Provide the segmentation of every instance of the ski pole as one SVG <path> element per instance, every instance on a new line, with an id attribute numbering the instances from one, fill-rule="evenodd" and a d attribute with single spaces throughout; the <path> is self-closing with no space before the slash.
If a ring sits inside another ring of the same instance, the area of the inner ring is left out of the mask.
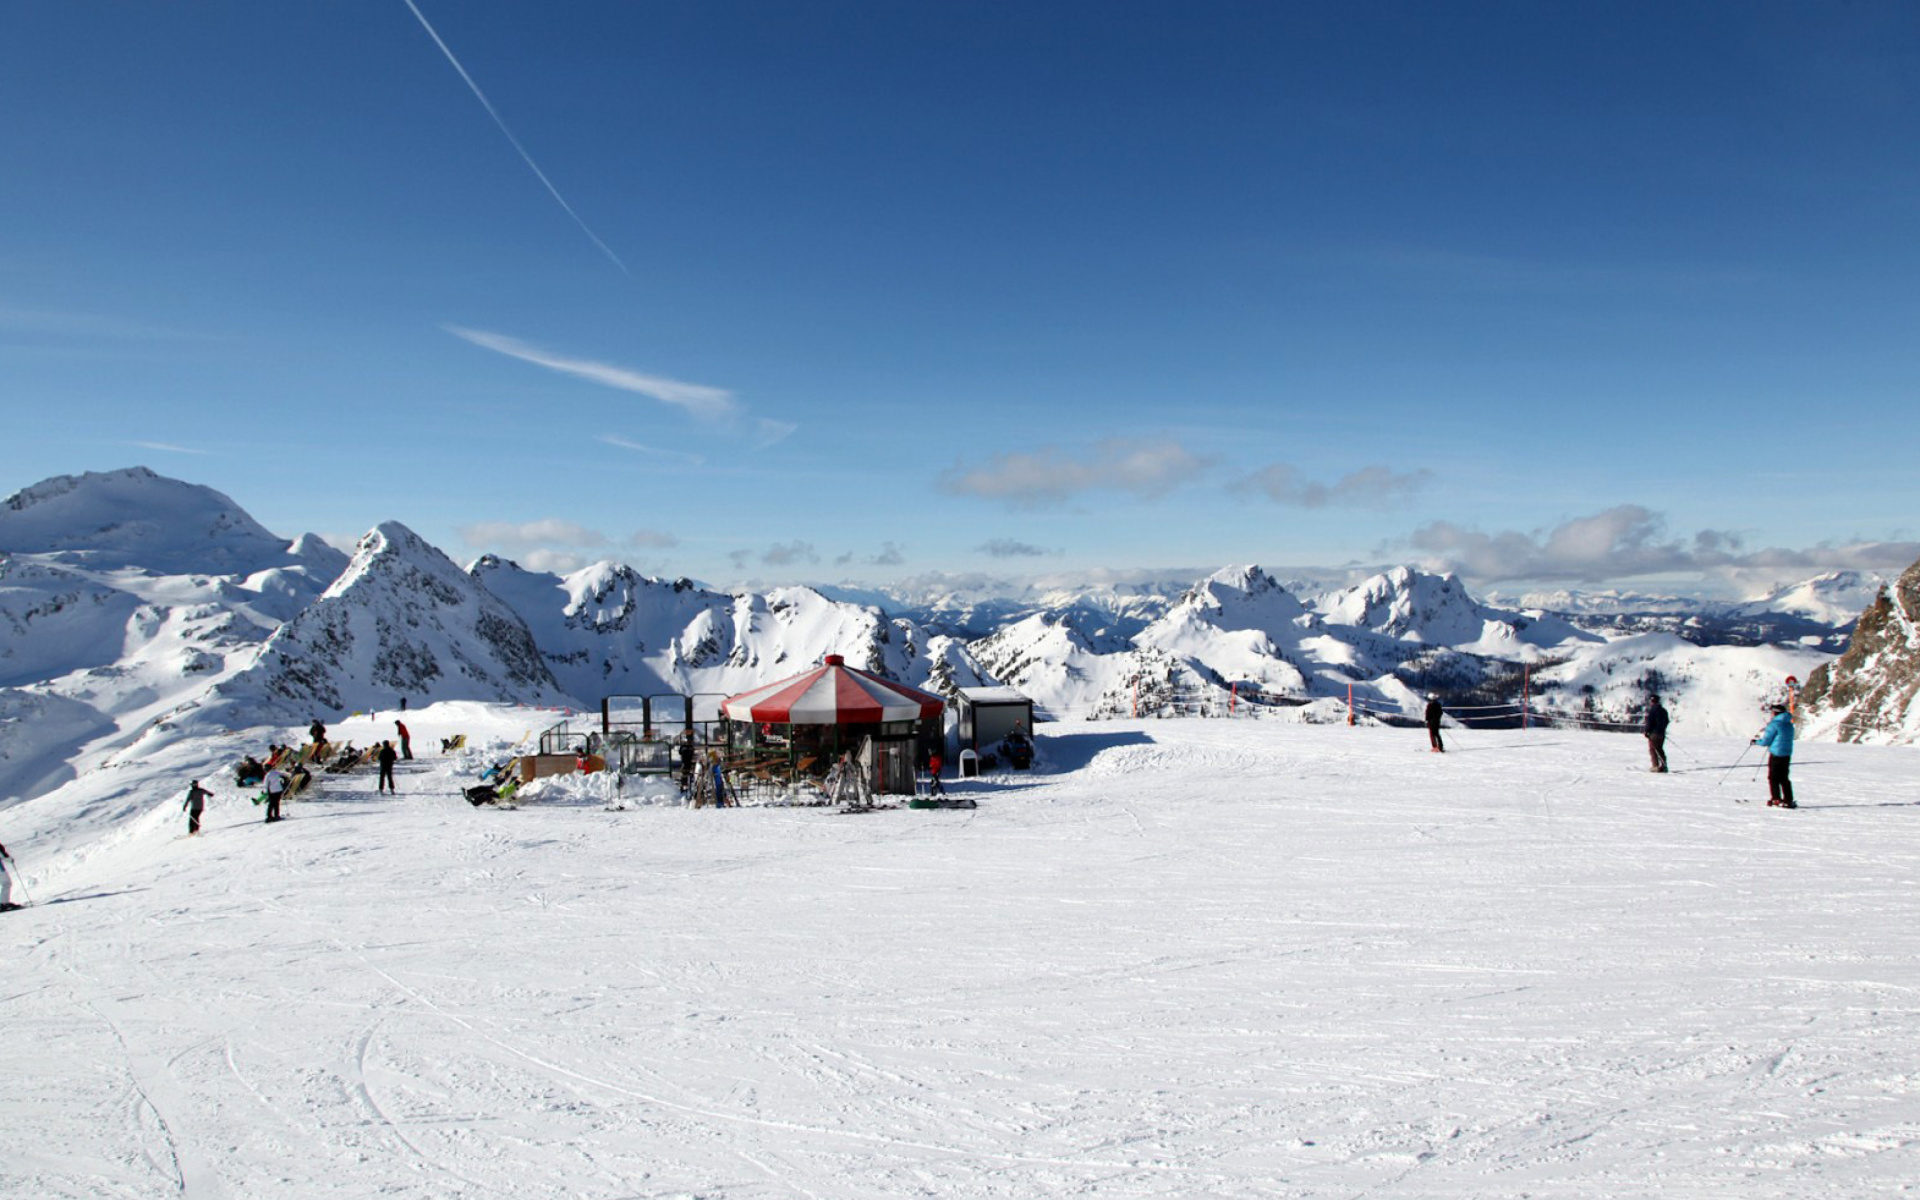
<path id="1" fill-rule="evenodd" d="M 1668 738 L 1663 742 L 1664 746 L 1680 750 L 1681 754 L 1691 763 L 1698 765 L 1699 760 L 1673 739 Z"/>
<path id="2" fill-rule="evenodd" d="M 1716 786 L 1719 786 L 1725 782 L 1731 771 L 1737 767 L 1744 758 L 1748 750 L 1751 749 L 1752 743 L 1750 742 L 1741 752 L 1734 762 L 1724 771 L 1720 780 L 1716 782 Z"/>
<path id="3" fill-rule="evenodd" d="M 17 865 L 17 861 L 9 854 L 5 860 L 11 867 L 10 873 L 19 887 L 29 906 L 34 905 L 30 892 L 26 886 L 23 875 Z"/>

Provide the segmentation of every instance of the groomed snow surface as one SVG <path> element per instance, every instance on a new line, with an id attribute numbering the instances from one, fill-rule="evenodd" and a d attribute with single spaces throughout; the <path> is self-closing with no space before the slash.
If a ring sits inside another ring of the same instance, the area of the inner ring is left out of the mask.
<path id="1" fill-rule="evenodd" d="M 373 773 L 330 777 L 272 827 L 221 772 L 203 837 L 187 841 L 178 806 L 188 778 L 293 730 L 181 742 L 0 814 L 37 906 L 0 918 L 0 1195 L 11 1197 L 554 1197 L 1827 1197 L 1907 1194 L 1920 1176 L 1920 812 L 1910 749 L 1805 745 L 1794 767 L 1803 809 L 1770 810 L 1740 741 L 1677 739 L 1671 776 L 1648 775 L 1638 736 L 1452 731 L 1449 755 L 1428 754 L 1421 731 L 1193 720 L 1047 725 L 1047 772 L 953 784 L 979 800 L 974 811 L 607 808 L 578 787 L 512 811 L 474 810 L 457 793 L 484 754 L 440 757 L 437 739 L 455 732 L 502 749 L 544 714 L 462 705 L 409 714 L 418 760 L 401 766 L 399 798 L 375 796 Z M 85 789 L 144 797 L 113 829 L 61 826 L 47 805 L 106 811 Z M 358 742 L 391 728 L 388 714 L 335 727 Z"/>

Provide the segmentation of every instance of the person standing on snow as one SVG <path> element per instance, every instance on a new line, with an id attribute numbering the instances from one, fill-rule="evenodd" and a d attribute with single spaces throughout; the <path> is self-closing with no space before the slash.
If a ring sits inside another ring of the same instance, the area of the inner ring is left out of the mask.
<path id="1" fill-rule="evenodd" d="M 196 836 L 200 831 L 201 819 L 206 799 L 213 794 L 207 789 L 202 788 L 197 780 L 193 780 L 182 808 L 189 816 L 188 836 Z"/>
<path id="2" fill-rule="evenodd" d="M 1642 730 L 1647 740 L 1650 757 L 1650 770 L 1657 773 L 1668 773 L 1668 762 L 1664 746 L 1669 717 L 1657 694 L 1650 694 Z"/>
<path id="3" fill-rule="evenodd" d="M 1774 704 L 1771 708 L 1774 717 L 1754 740 L 1754 744 L 1764 747 L 1769 753 L 1768 763 L 1769 806 L 1796 808 L 1789 773 L 1794 734 L 1792 720 L 1784 704 Z"/>
<path id="4" fill-rule="evenodd" d="M 412 759 L 410 744 L 410 733 L 402 721 L 396 720 L 397 733 L 400 741 L 400 753 L 401 757 L 408 760 Z"/>
<path id="5" fill-rule="evenodd" d="M 326 729 L 323 723 L 316 718 L 309 730 L 310 738 L 314 746 L 314 757 L 317 761 L 324 753 L 327 744 Z"/>
<path id="6" fill-rule="evenodd" d="M 1430 736 L 1430 751 L 1444 753 L 1445 749 L 1440 730 L 1443 716 L 1443 709 L 1436 693 L 1429 693 L 1424 712 L 1425 724 Z"/>
<path id="7" fill-rule="evenodd" d="M 680 792 L 684 795 L 690 794 L 693 784 L 694 761 L 696 750 L 693 731 L 689 729 L 682 733 L 678 749 L 680 766 Z"/>
<path id="8" fill-rule="evenodd" d="M 930 784 L 929 789 L 929 796 L 944 796 L 945 792 L 941 782 L 941 772 L 944 764 L 942 754 L 937 751 L 930 754 L 928 761 L 928 768 Z"/>
<path id="9" fill-rule="evenodd" d="M 267 771 L 262 781 L 265 788 L 267 812 L 265 818 L 265 823 L 272 823 L 281 820 L 280 807 L 283 793 L 287 785 L 287 777 L 276 766 Z"/>
<path id="10" fill-rule="evenodd" d="M 377 793 L 390 792 L 397 795 L 397 788 L 394 783 L 394 767 L 397 757 L 391 741 L 383 741 L 377 755 L 379 774 Z"/>
<path id="11" fill-rule="evenodd" d="M 4 845 L 0 845 L 0 911 L 9 911 L 22 907 L 11 901 L 12 881 L 11 871 L 18 870 Z"/>

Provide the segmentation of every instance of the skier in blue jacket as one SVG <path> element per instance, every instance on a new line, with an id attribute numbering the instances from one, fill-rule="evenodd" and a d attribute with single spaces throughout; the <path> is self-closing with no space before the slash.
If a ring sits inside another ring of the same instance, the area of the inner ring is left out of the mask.
<path id="1" fill-rule="evenodd" d="M 1794 736 L 1792 720 L 1783 704 L 1774 704 L 1772 708 L 1773 716 L 1769 723 L 1754 740 L 1754 744 L 1764 747 L 1768 752 L 1769 806 L 1796 808 L 1789 773 Z"/>

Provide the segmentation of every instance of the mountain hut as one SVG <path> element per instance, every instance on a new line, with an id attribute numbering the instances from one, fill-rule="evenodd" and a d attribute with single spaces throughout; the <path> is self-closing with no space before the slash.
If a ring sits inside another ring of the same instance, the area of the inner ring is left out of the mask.
<path id="1" fill-rule="evenodd" d="M 720 711 L 728 722 L 728 743 L 734 755 L 755 755 L 764 761 L 783 759 L 792 773 L 820 775 L 843 753 L 858 750 L 864 738 L 873 737 L 874 791 L 911 795 L 917 767 L 944 741 L 944 702 L 940 697 L 844 664 L 844 656 L 829 654 L 818 668 L 724 699 Z"/>

